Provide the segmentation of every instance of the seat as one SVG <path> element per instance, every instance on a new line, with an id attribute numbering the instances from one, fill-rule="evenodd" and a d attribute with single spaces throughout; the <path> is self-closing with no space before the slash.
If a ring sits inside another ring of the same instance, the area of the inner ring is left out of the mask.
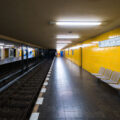
<path id="1" fill-rule="evenodd" d="M 100 79 L 104 82 L 110 84 L 118 84 L 118 83 L 120 79 L 120 72 L 113 71 L 111 76 L 110 80 L 106 80 Z"/>
<path id="2" fill-rule="evenodd" d="M 98 73 L 91 73 L 95 76 L 103 76 L 104 72 L 105 72 L 105 68 L 103 67 L 101 67 Z"/>
<path id="3" fill-rule="evenodd" d="M 96 77 L 103 81 L 106 80 L 110 80 L 112 71 L 113 70 L 107 69 L 106 68 L 103 76 L 100 76 Z"/>

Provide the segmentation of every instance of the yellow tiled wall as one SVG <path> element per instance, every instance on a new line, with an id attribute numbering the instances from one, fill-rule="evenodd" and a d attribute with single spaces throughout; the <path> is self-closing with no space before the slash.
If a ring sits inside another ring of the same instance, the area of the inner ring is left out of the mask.
<path id="1" fill-rule="evenodd" d="M 81 48 L 73 50 L 73 54 L 72 55 L 72 50 L 69 49 L 69 54 L 67 49 L 66 51 L 65 49 L 65 57 L 69 59 L 73 62 L 77 64 L 79 66 L 81 66 Z"/>
<path id="2" fill-rule="evenodd" d="M 120 72 L 120 46 L 113 47 L 99 48 L 98 43 L 96 43 L 91 46 L 82 48 L 82 57 L 83 55 L 82 60 L 83 61 L 82 64 L 83 68 L 90 72 L 95 73 L 97 73 L 99 71 L 100 67 L 104 67 L 110 69 L 114 71 L 116 71 Z M 105 40 L 109 39 L 110 36 L 119 35 L 120 35 L 120 28 L 118 28 L 116 29 L 111 31 L 103 34 L 92 39 L 86 41 L 81 44 L 92 44 L 93 42 Z M 66 57 L 67 58 L 72 59 L 73 62 L 75 62 L 79 63 L 81 61 L 79 57 L 69 55 L 65 55 Z M 80 52 L 76 52 L 77 56 L 80 56 L 81 53 Z"/>

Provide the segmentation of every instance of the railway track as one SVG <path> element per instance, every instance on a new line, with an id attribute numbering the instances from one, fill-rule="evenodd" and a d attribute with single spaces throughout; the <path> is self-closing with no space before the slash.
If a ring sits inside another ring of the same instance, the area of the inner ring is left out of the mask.
<path id="1" fill-rule="evenodd" d="M 46 60 L 35 68 L 30 72 L 21 78 L 17 81 L 11 86 L 7 89 L 0 93 L 0 120 L 28 120 L 30 115 L 32 111 L 32 109 L 36 100 L 43 83 L 49 69 L 52 62 L 52 59 L 48 59 L 50 60 Z"/>
<path id="2" fill-rule="evenodd" d="M 23 73 L 25 73 L 25 74 L 31 70 L 32 69 L 34 68 L 35 64 L 35 63 L 30 64 L 27 68 L 25 66 L 23 70 L 21 69 L 16 70 L 16 72 L 14 72 L 7 76 L 2 79 L 0 79 L 0 93 L 2 91 L 14 83 L 13 81 L 17 81 L 19 78 L 24 75 Z M 42 60 L 42 62 L 43 62 L 43 61 Z M 39 64 L 40 64 L 40 63 L 39 62 Z M 37 65 L 38 65 L 38 64 L 37 63 Z M 15 79 L 16 78 L 18 79 Z M 20 77 L 19 77 L 19 76 L 20 76 Z"/>

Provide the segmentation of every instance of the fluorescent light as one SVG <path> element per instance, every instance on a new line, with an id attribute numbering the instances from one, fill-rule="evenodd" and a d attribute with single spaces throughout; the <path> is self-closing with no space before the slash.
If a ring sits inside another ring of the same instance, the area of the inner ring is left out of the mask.
<path id="1" fill-rule="evenodd" d="M 59 48 L 59 50 L 63 48 L 64 47 L 57 47 L 57 51 Z"/>
<path id="2" fill-rule="evenodd" d="M 73 43 L 70 41 L 57 41 L 57 43 L 65 44 L 68 43 Z"/>
<path id="3" fill-rule="evenodd" d="M 63 44 L 59 43 L 61 44 L 57 43 L 56 46 L 57 49 L 61 49 L 68 45 L 67 43 L 65 44 Z"/>
<path id="4" fill-rule="evenodd" d="M 5 43 L 0 43 L 0 46 L 3 46 L 4 44 Z"/>
<path id="5" fill-rule="evenodd" d="M 64 46 L 69 44 L 57 44 L 57 46 Z"/>
<path id="6" fill-rule="evenodd" d="M 60 39 L 77 39 L 81 37 L 78 35 L 57 35 L 57 37 L 55 38 Z"/>
<path id="7" fill-rule="evenodd" d="M 90 22 L 86 21 L 82 22 L 83 21 L 58 21 L 57 20 L 56 25 L 61 26 L 92 26 L 101 25 L 101 22 L 96 22 L 98 21 L 94 22 L 96 21 L 90 21 L 92 22 L 88 21 Z"/>

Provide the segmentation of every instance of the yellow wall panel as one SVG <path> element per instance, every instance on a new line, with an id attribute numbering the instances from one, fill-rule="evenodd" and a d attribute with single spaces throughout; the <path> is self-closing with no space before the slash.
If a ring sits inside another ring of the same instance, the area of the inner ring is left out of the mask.
<path id="1" fill-rule="evenodd" d="M 68 50 L 65 50 L 65 57 L 69 59 L 73 62 L 79 66 L 81 66 L 81 48 L 73 50 L 73 55 L 72 53 L 72 50 L 70 48 L 69 51 L 69 56 L 68 54 Z"/>
<path id="2" fill-rule="evenodd" d="M 92 73 L 95 73 L 99 71 L 100 67 L 104 67 L 110 69 L 114 71 L 116 71 L 120 72 L 120 46 L 113 47 L 99 48 L 98 44 L 90 47 L 87 47 L 83 48 L 83 68 Z M 91 43 L 93 41 L 100 41 L 104 40 L 109 39 L 110 36 L 119 35 L 120 35 L 120 28 L 113 30 L 109 32 L 103 34 L 93 39 L 89 40 L 83 43 Z"/>
<path id="3" fill-rule="evenodd" d="M 104 67 L 110 69 L 114 71 L 116 71 L 120 72 L 120 46 L 112 47 L 101 48 L 97 45 L 99 44 L 97 43 L 90 46 L 86 47 L 84 47 L 82 49 L 82 65 L 84 69 L 92 73 L 97 73 L 99 71 L 100 67 Z M 109 39 L 110 36 L 113 36 L 120 35 L 120 28 L 118 28 L 116 29 L 111 31 L 103 34 L 92 39 L 87 40 L 81 44 L 91 44 L 96 41 L 101 41 Z M 74 50 L 74 55 L 71 55 L 71 49 L 70 51 L 68 56 L 68 50 L 65 50 L 65 57 L 69 59 L 78 65 L 81 66 L 81 48 L 77 49 Z"/>

